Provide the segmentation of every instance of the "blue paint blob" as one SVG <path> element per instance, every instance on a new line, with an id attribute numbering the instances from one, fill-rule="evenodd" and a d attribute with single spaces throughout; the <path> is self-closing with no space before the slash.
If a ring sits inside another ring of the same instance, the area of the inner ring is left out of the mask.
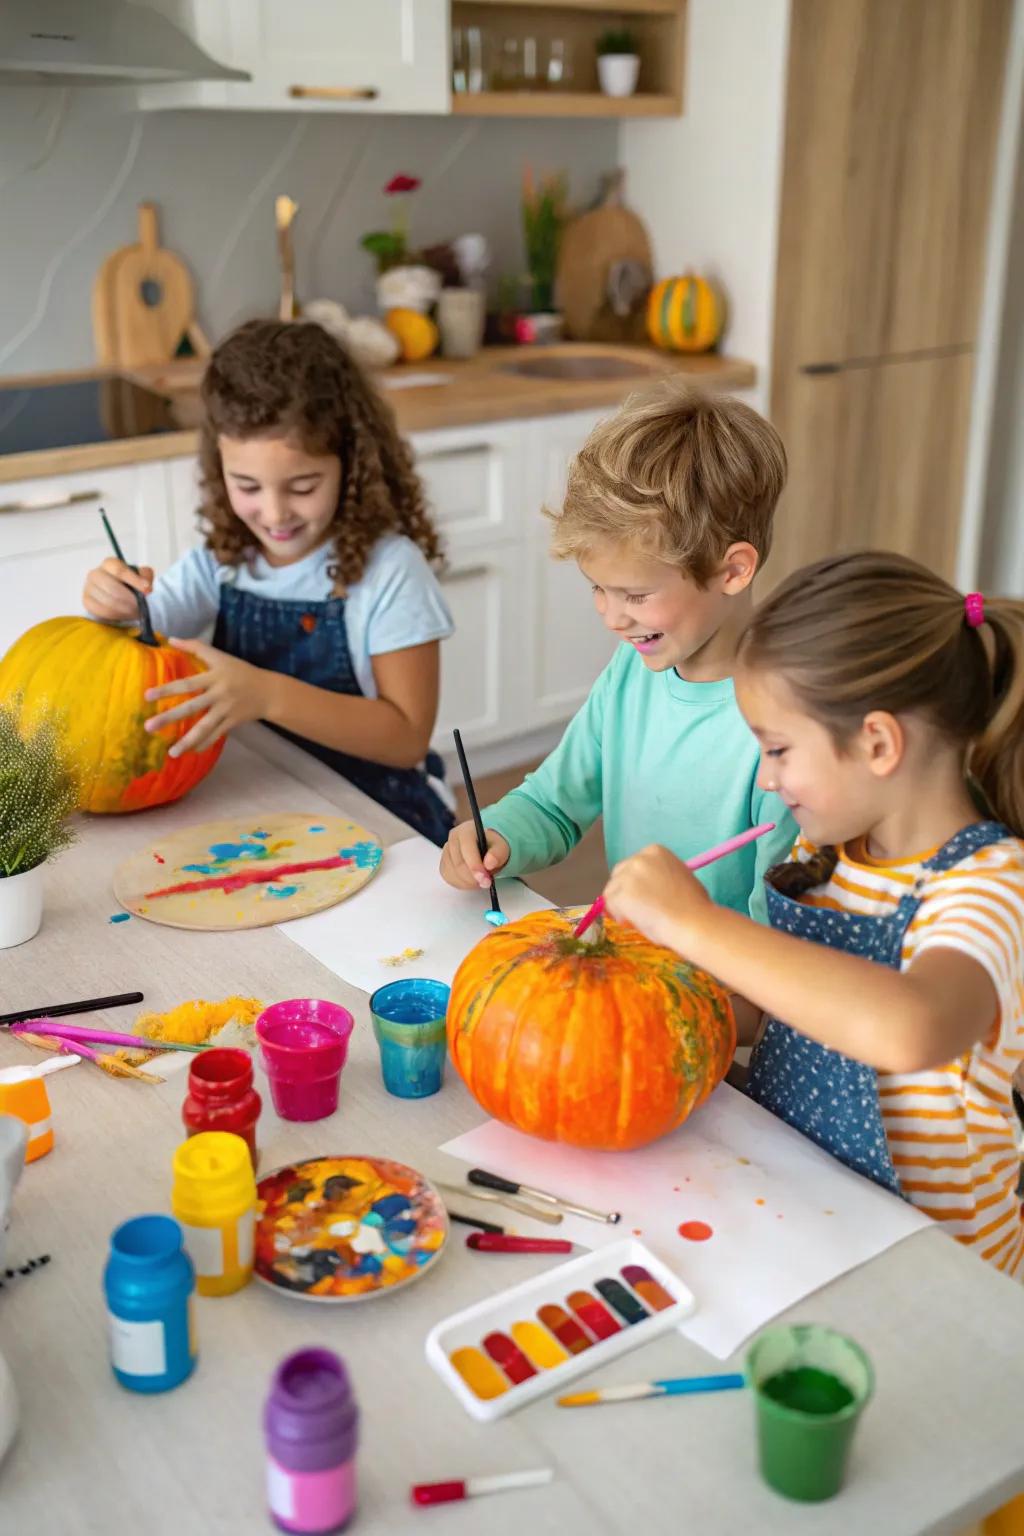
<path id="1" fill-rule="evenodd" d="M 500 911 L 491 909 L 484 914 L 485 921 L 493 927 L 498 927 L 506 925 L 509 921 L 508 916 Z"/>
<path id="2" fill-rule="evenodd" d="M 310 825 L 307 830 L 311 833 L 322 833 L 326 831 L 326 827 L 322 825 Z"/>
<path id="3" fill-rule="evenodd" d="M 375 842 L 363 841 L 350 846 L 341 848 L 337 851 L 340 857 L 353 861 L 358 869 L 376 868 L 382 857 L 382 850 Z"/>
<path id="4" fill-rule="evenodd" d="M 252 838 L 266 840 L 270 838 L 271 833 L 261 830 L 254 830 L 251 835 Z"/>
<path id="5" fill-rule="evenodd" d="M 278 899 L 285 899 L 295 894 L 299 889 L 299 885 L 285 885 L 281 886 L 267 885 L 265 891 L 267 896 Z"/>
<path id="6" fill-rule="evenodd" d="M 126 922 L 130 920 L 131 914 L 124 912 L 123 912 L 110 915 L 109 922 L 112 924 L 118 924 Z"/>

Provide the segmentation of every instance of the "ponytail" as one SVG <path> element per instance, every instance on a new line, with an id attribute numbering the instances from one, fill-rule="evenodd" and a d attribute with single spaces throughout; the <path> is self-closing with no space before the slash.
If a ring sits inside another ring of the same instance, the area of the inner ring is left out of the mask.
<path id="1" fill-rule="evenodd" d="M 782 676 L 805 711 L 827 729 L 840 748 L 852 739 L 871 710 L 923 715 L 946 740 L 962 745 L 965 771 L 984 800 L 989 813 L 1024 838 L 1024 602 L 992 598 L 968 612 L 965 599 L 952 585 L 916 562 L 895 553 L 869 552 L 825 559 L 792 574 L 756 612 L 740 644 L 742 665 Z"/>

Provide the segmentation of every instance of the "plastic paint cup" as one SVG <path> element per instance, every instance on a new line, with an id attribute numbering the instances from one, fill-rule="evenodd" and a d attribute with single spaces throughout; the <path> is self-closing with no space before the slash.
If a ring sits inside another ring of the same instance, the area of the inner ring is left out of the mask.
<path id="1" fill-rule="evenodd" d="M 253 1085 L 253 1065 L 249 1052 L 238 1049 L 211 1048 L 196 1056 L 190 1066 L 188 1090 L 182 1109 L 183 1122 L 190 1136 L 206 1131 L 224 1131 L 240 1136 L 247 1144 L 254 1170 L 257 1164 L 256 1127 L 261 1109 L 261 1100 Z"/>
<path id="2" fill-rule="evenodd" d="M 868 1356 L 853 1340 L 831 1329 L 813 1324 L 769 1328 L 755 1340 L 747 1355 L 746 1374 L 756 1400 L 760 1469 L 763 1479 L 778 1492 L 796 1501 L 820 1501 L 834 1496 L 842 1486 L 850 1448 L 861 1413 L 874 1391 L 874 1373 Z"/>
<path id="3" fill-rule="evenodd" d="M 338 1103 L 341 1072 L 345 1064 L 350 1036 L 354 1027 L 353 1016 L 343 1007 L 323 1000 L 303 999 L 280 1002 L 265 1010 L 256 1020 L 255 1029 L 274 1107 L 280 1118 L 292 1121 L 315 1121 L 335 1113 Z"/>
<path id="4" fill-rule="evenodd" d="M 447 1050 L 446 1017 L 450 988 L 442 982 L 424 978 L 410 978 L 390 983 L 376 990 L 370 1000 L 374 1031 L 380 1051 L 382 1078 L 388 1092 L 400 1098 L 420 1098 L 436 1094 L 441 1087 Z"/>
<path id="5" fill-rule="evenodd" d="M 103 1281 L 107 1303 L 112 1371 L 121 1385 L 140 1393 L 158 1393 L 176 1387 L 192 1373 L 197 1355 L 191 1312 L 191 1298 L 195 1288 L 194 1269 L 184 1249 L 180 1223 L 162 1214 L 149 1214 L 128 1220 L 114 1230 Z"/>
<path id="6" fill-rule="evenodd" d="M 13 1067 L 0 1070 L 0 1114 L 12 1115 L 22 1120 L 28 1128 L 28 1140 L 24 1162 L 29 1163 L 43 1156 L 53 1148 L 54 1142 L 51 1107 L 44 1078 L 32 1067 Z"/>

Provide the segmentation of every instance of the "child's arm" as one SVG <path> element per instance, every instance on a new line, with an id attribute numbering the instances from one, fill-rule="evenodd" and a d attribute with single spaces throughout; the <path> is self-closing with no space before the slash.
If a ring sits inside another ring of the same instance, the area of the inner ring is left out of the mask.
<path id="1" fill-rule="evenodd" d="M 651 847 L 616 867 L 605 893 L 609 910 L 718 978 L 729 989 L 818 1042 L 887 1073 L 925 1071 L 965 1053 L 990 1031 L 998 1015 L 998 996 L 987 969 L 957 949 L 929 948 L 903 972 L 766 928 L 737 913 L 713 905 L 703 887 L 686 867 L 664 848 Z"/>
<path id="2" fill-rule="evenodd" d="M 138 574 L 119 560 L 110 557 L 88 573 L 83 590 L 83 605 L 89 616 L 111 623 L 138 621 L 138 610 L 133 590 L 147 594 L 151 618 L 155 629 L 162 635 L 175 634 L 192 637 L 209 627 L 217 616 L 219 593 L 215 559 L 206 549 L 192 549 L 182 556 L 157 579 L 150 567 L 140 567 Z"/>
<path id="3" fill-rule="evenodd" d="M 195 655 L 207 668 L 203 673 L 149 690 L 145 697 L 150 701 L 182 694 L 191 695 L 182 703 L 151 718 L 145 729 L 158 730 L 178 720 L 200 714 L 199 722 L 169 750 L 171 757 L 198 750 L 245 722 L 262 719 L 335 750 L 396 768 L 412 768 L 424 760 L 436 717 L 439 691 L 439 642 L 433 641 L 371 658 L 377 698 L 339 694 L 274 671 L 255 666 L 198 641 L 172 641 L 177 648 Z"/>

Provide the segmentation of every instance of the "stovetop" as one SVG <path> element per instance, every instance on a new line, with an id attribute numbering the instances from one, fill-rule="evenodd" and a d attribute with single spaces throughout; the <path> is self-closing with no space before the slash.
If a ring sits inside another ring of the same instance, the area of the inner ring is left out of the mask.
<path id="1" fill-rule="evenodd" d="M 14 454 L 106 442 L 145 435 L 183 430 L 172 400 L 126 377 L 114 376 L 41 384 L 0 384 L 0 455 Z"/>

